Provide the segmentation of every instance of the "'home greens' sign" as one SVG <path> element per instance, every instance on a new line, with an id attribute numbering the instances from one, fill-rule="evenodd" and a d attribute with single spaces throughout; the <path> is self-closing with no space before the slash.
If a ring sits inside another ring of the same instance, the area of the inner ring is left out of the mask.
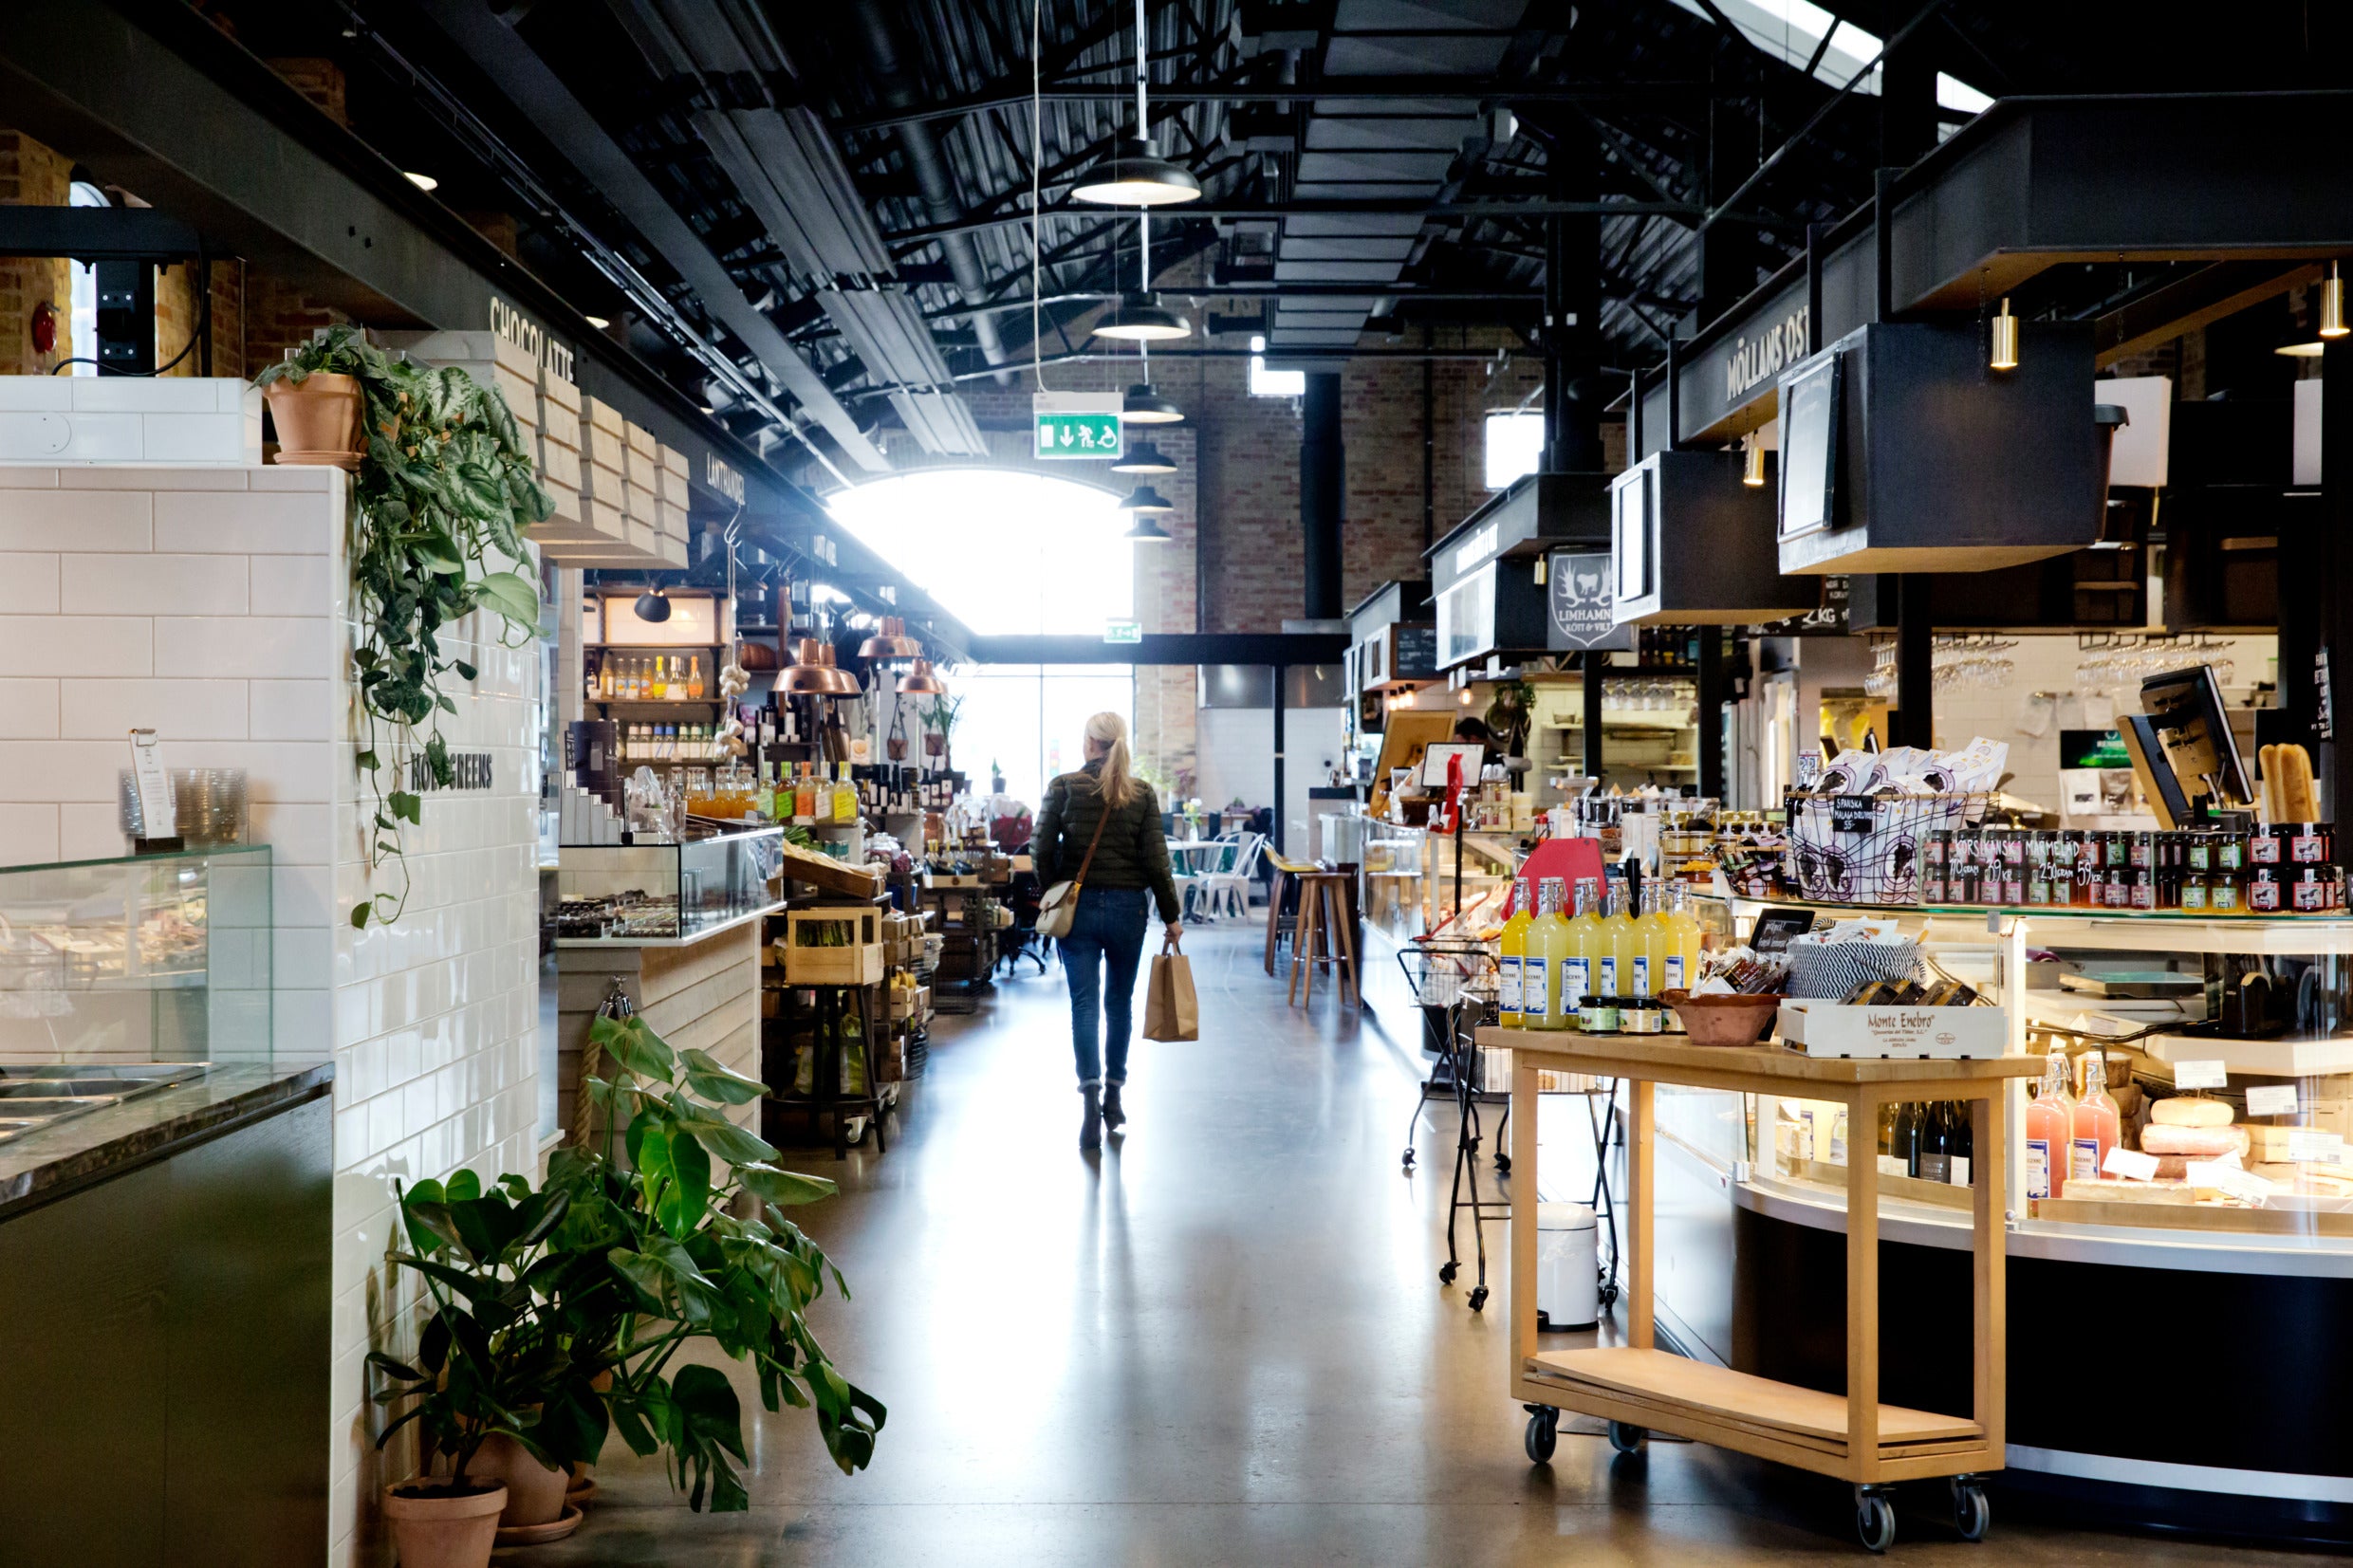
<path id="1" fill-rule="evenodd" d="M 1123 453 L 1121 415 L 1123 398 L 1119 393 L 1034 393 L 1035 456 L 1040 459 L 1118 458 Z"/>

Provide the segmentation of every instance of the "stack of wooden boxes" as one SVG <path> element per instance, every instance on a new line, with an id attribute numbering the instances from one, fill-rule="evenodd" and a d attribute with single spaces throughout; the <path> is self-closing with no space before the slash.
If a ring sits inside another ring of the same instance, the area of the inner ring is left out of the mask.
<path id="1" fill-rule="evenodd" d="M 689 465 L 686 453 L 665 445 L 659 449 L 659 467 L 657 476 L 657 515 L 665 557 L 681 568 L 691 563 L 692 556 L 689 519 Z"/>
<path id="2" fill-rule="evenodd" d="M 595 532 L 615 543 L 614 564 L 635 558 L 639 550 L 627 523 L 626 452 L 625 422 L 616 407 L 593 397 L 583 397 L 585 469 L 583 502 L 584 515 Z"/>

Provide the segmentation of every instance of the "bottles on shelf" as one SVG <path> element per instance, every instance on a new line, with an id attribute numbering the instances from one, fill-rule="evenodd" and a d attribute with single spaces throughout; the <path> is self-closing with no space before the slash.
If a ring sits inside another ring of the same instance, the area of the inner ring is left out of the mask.
<path id="1" fill-rule="evenodd" d="M 1561 878 L 1544 878 L 1537 887 L 1538 912 L 1528 927 L 1521 975 L 1521 1005 L 1524 1028 L 1555 1031 L 1566 1027 L 1566 1014 L 1574 1007 L 1575 998 L 1567 969 L 1569 947 L 1568 924 L 1559 912 L 1565 888 Z"/>
<path id="2" fill-rule="evenodd" d="M 1583 879 L 1577 885 L 1576 915 L 1566 925 L 1567 949 L 1565 961 L 1566 968 L 1561 983 L 1563 1010 L 1572 1012 L 1581 1007 L 1585 995 L 1597 993 L 1600 986 L 1600 961 L 1607 948 L 1602 901 L 1602 885 Z"/>
<path id="3" fill-rule="evenodd" d="M 2121 1134 L 2121 1116 L 2116 1100 L 2106 1092 L 2104 1055 L 2096 1049 L 2083 1057 L 2084 1079 L 2084 1094 L 2073 1107 L 2071 1121 L 2071 1150 L 2067 1173 L 2070 1178 L 2089 1178 L 2101 1175 L 2109 1151 L 2116 1147 Z"/>
<path id="4" fill-rule="evenodd" d="M 2065 1053 L 2050 1053 L 2040 1089 L 2025 1109 L 2024 1164 L 2026 1191 L 2030 1204 L 2064 1195 L 2064 1183 L 2069 1173 L 2074 1102 L 2068 1092 L 2068 1076 Z"/>
<path id="5" fill-rule="evenodd" d="M 1527 950 L 1528 932 L 1534 917 L 1531 903 L 1532 885 L 1527 877 L 1515 881 L 1511 915 L 1506 920 L 1499 936 L 1499 967 L 1500 978 L 1499 1024 L 1507 1029 L 1523 1027 L 1523 963 Z"/>

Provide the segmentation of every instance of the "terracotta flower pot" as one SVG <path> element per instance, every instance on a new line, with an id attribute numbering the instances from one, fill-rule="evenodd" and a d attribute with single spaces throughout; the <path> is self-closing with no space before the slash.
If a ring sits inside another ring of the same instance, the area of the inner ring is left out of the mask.
<path id="1" fill-rule="evenodd" d="M 924 747 L 927 754 L 936 757 L 945 754 L 947 745 L 945 736 L 933 732 L 927 732 L 924 737 Z"/>
<path id="2" fill-rule="evenodd" d="M 902 737 L 893 736 L 886 739 L 886 749 L 889 759 L 894 762 L 899 762 L 905 759 L 908 749 L 908 742 Z"/>
<path id="3" fill-rule="evenodd" d="M 552 1522 L 562 1515 L 569 1478 L 564 1467 L 545 1465 L 510 1437 L 495 1433 L 485 1440 L 469 1467 L 469 1475 L 487 1483 L 503 1482 L 508 1498 L 497 1522 L 502 1526 L 530 1526 Z"/>
<path id="4" fill-rule="evenodd" d="M 495 1540 L 501 1512 L 508 1503 L 508 1491 L 502 1485 L 455 1496 L 402 1495 L 407 1490 L 432 1491 L 435 1485 L 430 1479 L 386 1489 L 383 1513 L 391 1524 L 401 1568 L 487 1568 Z"/>
<path id="5" fill-rule="evenodd" d="M 263 389 L 279 439 L 279 464 L 357 468 L 363 452 L 360 439 L 362 402 L 359 379 L 347 375 L 314 371 L 298 383 L 286 379 L 272 381 Z"/>

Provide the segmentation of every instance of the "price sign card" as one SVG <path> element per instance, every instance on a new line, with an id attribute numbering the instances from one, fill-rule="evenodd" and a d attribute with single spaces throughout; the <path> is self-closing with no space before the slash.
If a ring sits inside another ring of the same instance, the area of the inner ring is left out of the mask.
<path id="1" fill-rule="evenodd" d="M 145 838 L 153 839 L 176 837 L 176 803 L 155 729 L 136 729 L 129 731 L 133 757 L 135 784 L 139 795 Z"/>
<path id="2" fill-rule="evenodd" d="M 2288 1153 L 2289 1160 L 2299 1162 L 2320 1161 L 2336 1162 L 2344 1159 L 2344 1140 L 2341 1134 L 2315 1128 L 2290 1128 L 2288 1134 Z"/>
<path id="3" fill-rule="evenodd" d="M 2103 1174 L 2130 1180 L 2147 1181 L 2155 1177 L 2158 1169 L 2157 1156 L 2118 1146 L 2110 1149 L 2102 1167 Z"/>
<path id="4" fill-rule="evenodd" d="M 2227 1076 L 2224 1063 L 2221 1060 L 2178 1061 L 2174 1065 L 2174 1077 L 2177 1089 L 2220 1089 L 2226 1087 Z"/>
<path id="5" fill-rule="evenodd" d="M 2255 1086 L 2248 1089 L 2245 1096 L 2248 1115 L 2255 1116 L 2296 1115 L 2299 1109 L 2298 1090 L 2294 1084 Z"/>
<path id="6" fill-rule="evenodd" d="M 2186 1175 L 2194 1188 L 2208 1188 L 2260 1206 L 2278 1190 L 2271 1182 L 2244 1171 L 2233 1162 L 2191 1161 L 2186 1168 Z"/>

